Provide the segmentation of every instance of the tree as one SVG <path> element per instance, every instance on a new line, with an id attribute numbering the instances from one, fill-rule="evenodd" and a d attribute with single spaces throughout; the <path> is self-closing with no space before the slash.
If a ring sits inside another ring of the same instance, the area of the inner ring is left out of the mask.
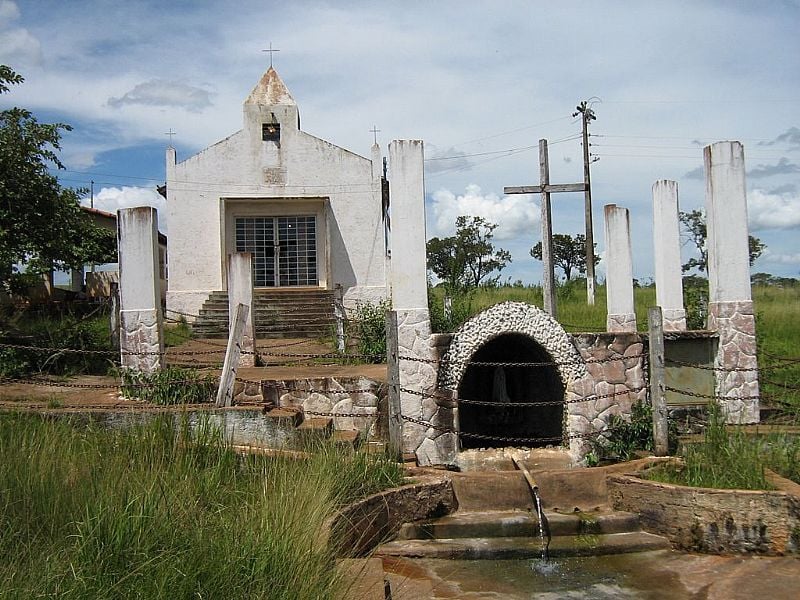
<path id="1" fill-rule="evenodd" d="M 427 244 L 428 268 L 452 290 L 475 288 L 482 284 L 494 284 L 499 280 L 500 272 L 511 260 L 511 253 L 502 249 L 495 249 L 491 241 L 497 225 L 488 222 L 481 217 L 469 216 L 459 216 L 456 221 L 456 232 L 454 236 L 443 238 L 433 237 Z M 489 276 L 494 272 L 498 273 L 493 277 Z"/>
<path id="2" fill-rule="evenodd" d="M 572 236 L 564 234 L 555 234 L 553 237 L 553 264 L 564 272 L 567 281 L 571 280 L 573 269 L 581 274 L 585 274 L 586 270 L 586 240 L 585 235 L 579 234 Z M 537 260 L 542 260 L 542 243 L 538 242 L 530 251 L 530 255 Z M 594 265 L 599 263 L 600 257 L 594 254 Z"/>
<path id="3" fill-rule="evenodd" d="M 96 226 L 80 210 L 78 191 L 61 187 L 56 177 L 49 172 L 50 167 L 63 168 L 57 154 L 60 147 L 61 132 L 72 129 L 63 123 L 41 124 L 28 110 L 16 107 L 0 111 L 0 286 L 8 291 L 15 291 L 20 275 L 17 265 L 25 262 L 25 272 L 34 274 L 48 272 L 54 268 L 63 270 L 79 267 L 88 262 L 109 262 L 117 252 L 113 233 Z M 6 93 L 12 85 L 22 83 L 23 78 L 6 65 L 0 65 L 0 93 Z"/>
<path id="4" fill-rule="evenodd" d="M 689 212 L 680 211 L 679 218 L 689 242 L 693 244 L 699 253 L 699 257 L 693 257 L 681 266 L 684 273 L 696 267 L 701 272 L 707 272 L 707 251 L 706 246 L 707 228 L 704 212 L 696 209 Z M 749 255 L 749 262 L 751 266 L 767 247 L 759 238 L 749 235 L 748 239 Z"/>

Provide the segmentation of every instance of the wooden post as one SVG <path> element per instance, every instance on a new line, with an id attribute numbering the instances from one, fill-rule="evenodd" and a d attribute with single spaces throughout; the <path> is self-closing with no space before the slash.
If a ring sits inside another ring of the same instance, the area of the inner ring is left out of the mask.
<path id="1" fill-rule="evenodd" d="M 553 318 L 557 317 L 555 281 L 552 242 L 552 227 L 550 193 L 578 192 L 585 191 L 587 183 L 569 184 L 549 184 L 549 159 L 546 139 L 540 139 L 539 144 L 540 176 L 540 186 L 504 186 L 504 193 L 508 195 L 515 194 L 526 194 L 541 193 L 542 248 L 544 308 Z"/>
<path id="2" fill-rule="evenodd" d="M 235 318 L 233 324 L 230 330 L 228 342 L 216 400 L 216 405 L 220 407 L 224 406 L 229 407 L 232 403 L 235 379 L 238 368 L 241 351 L 241 340 L 250 309 L 250 307 L 241 303 L 237 305 Z"/>
<path id="3" fill-rule="evenodd" d="M 388 390 L 388 416 L 389 450 L 392 457 L 400 461 L 402 454 L 402 434 L 403 424 L 401 414 L 400 379 L 398 352 L 398 328 L 397 311 L 389 310 L 386 314 L 387 362 Z"/>
<path id="4" fill-rule="evenodd" d="M 549 186 L 549 161 L 547 139 L 539 139 L 540 180 L 542 188 L 541 195 L 542 254 L 543 268 L 543 295 L 545 311 L 554 318 L 557 318 L 553 253 L 551 207 Z"/>
<path id="5" fill-rule="evenodd" d="M 668 425 L 666 401 L 664 345 L 664 339 L 662 315 L 661 307 L 657 306 L 648 308 L 649 344 L 650 378 L 650 391 L 652 411 L 655 456 L 666 456 L 668 452 Z"/>

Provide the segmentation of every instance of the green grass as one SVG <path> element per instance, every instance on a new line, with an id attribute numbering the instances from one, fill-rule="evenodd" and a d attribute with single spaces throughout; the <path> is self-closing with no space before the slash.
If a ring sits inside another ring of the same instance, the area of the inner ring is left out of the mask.
<path id="1" fill-rule="evenodd" d="M 796 412 L 800 410 L 800 287 L 756 286 L 754 290 L 754 300 L 757 322 L 757 334 L 759 345 L 759 366 L 768 371 L 761 374 L 761 393 L 770 403 L 785 407 Z"/>
<path id="2" fill-rule="evenodd" d="M 360 455 L 348 457 L 329 449 L 306 461 L 259 457 L 238 458 L 211 428 L 193 438 L 184 427 L 177 436 L 170 420 L 160 419 L 149 425 L 126 431 L 103 430 L 93 426 L 80 430 L 63 421 L 46 421 L 34 416 L 2 415 L 0 419 L 0 560 L 0 597 L 9 599 L 42 597 L 112 599 L 143 598 L 229 598 L 311 599 L 347 597 L 347 582 L 339 579 L 333 567 L 333 553 L 319 535 L 323 522 L 339 505 L 399 481 L 400 467 L 384 459 Z"/>
<path id="3" fill-rule="evenodd" d="M 122 381 L 121 392 L 124 397 L 162 405 L 190 404 L 211 402 L 215 400 L 218 386 L 218 378 L 209 373 L 200 372 L 192 369 L 169 366 L 163 369 L 150 373 L 128 369 L 120 369 L 118 373 Z"/>
<path id="4" fill-rule="evenodd" d="M 179 321 L 170 323 L 165 322 L 164 333 L 164 343 L 165 347 L 171 347 L 178 346 L 193 338 L 193 333 L 191 327 L 187 322 L 185 317 L 181 316 Z"/>

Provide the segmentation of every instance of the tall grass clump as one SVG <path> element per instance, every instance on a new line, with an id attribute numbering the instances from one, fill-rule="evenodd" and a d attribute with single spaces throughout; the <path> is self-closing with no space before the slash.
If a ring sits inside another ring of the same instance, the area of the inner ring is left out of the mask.
<path id="1" fill-rule="evenodd" d="M 142 401 L 161 405 L 194 404 L 211 402 L 215 400 L 217 391 L 218 383 L 217 379 L 208 373 L 201 373 L 195 370 L 171 366 L 149 373 L 128 368 L 119 369 L 118 374 L 121 380 L 121 391 L 123 396 L 127 398 L 134 398 Z"/>
<path id="2" fill-rule="evenodd" d="M 192 433 L 185 422 L 176 430 L 173 419 L 162 417 L 130 430 L 107 430 L 91 424 L 81 429 L 65 421 L 46 421 L 30 415 L 1 415 L 0 420 L 0 549 L 0 597 L 14 599 L 41 597 L 110 599 L 145 598 L 267 598 L 279 600 L 345 598 L 347 583 L 340 580 L 334 568 L 334 552 L 321 533 L 325 519 L 342 504 L 366 492 L 356 483 L 365 473 L 377 485 L 397 484 L 384 459 L 360 457 L 356 459 L 330 451 L 303 461 L 259 456 L 237 457 L 217 432 L 208 428 Z"/>
<path id="3" fill-rule="evenodd" d="M 723 412 L 717 404 L 709 404 L 708 421 L 702 442 L 687 445 L 683 452 L 683 463 L 680 467 L 668 466 L 654 469 L 650 473 L 650 478 L 659 481 L 696 487 L 757 490 L 772 489 L 765 476 L 766 461 L 762 442 L 750 436 L 741 428 L 730 429 L 725 425 Z"/>

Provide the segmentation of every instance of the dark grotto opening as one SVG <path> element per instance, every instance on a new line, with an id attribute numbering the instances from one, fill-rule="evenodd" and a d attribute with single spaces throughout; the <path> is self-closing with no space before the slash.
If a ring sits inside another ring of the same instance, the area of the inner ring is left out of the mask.
<path id="1" fill-rule="evenodd" d="M 510 441 L 505 438 L 560 438 L 563 434 L 564 404 L 548 405 L 543 403 L 564 400 L 565 388 L 555 365 L 534 366 L 488 365 L 468 364 L 458 388 L 459 406 L 458 410 L 459 426 L 462 435 L 460 439 L 462 449 L 475 448 L 494 448 L 510 446 L 540 447 L 550 445 L 559 445 L 559 441 L 548 440 L 526 441 Z M 552 363 L 553 359 L 546 350 L 532 338 L 524 334 L 508 333 L 494 338 L 482 345 L 471 357 L 471 362 L 496 363 Z M 489 402 L 489 405 L 464 403 L 463 399 Z M 544 404 L 528 407 L 515 405 L 531 402 Z M 467 434 L 478 434 L 484 438 L 473 437 Z"/>

